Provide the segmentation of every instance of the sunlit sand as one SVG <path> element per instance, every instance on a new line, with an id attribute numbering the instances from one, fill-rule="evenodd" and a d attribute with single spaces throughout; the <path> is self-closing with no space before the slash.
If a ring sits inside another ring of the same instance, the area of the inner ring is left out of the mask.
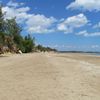
<path id="1" fill-rule="evenodd" d="M 68 54 L 48 53 L 34 53 L 32 54 L 12 55 L 10 55 L 6 57 L 0 57 L 0 99 L 3 100 L 100 100 L 100 57 L 86 55 L 84 54 L 72 54 L 68 53 Z"/>

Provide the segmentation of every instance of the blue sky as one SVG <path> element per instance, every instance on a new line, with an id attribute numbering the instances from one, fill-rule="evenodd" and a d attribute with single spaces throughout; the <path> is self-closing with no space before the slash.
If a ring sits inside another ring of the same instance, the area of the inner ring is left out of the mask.
<path id="1" fill-rule="evenodd" d="M 93 51 L 100 51 L 100 0 L 4 0 L 0 1 L 4 4 L 3 11 L 4 12 L 6 12 L 5 19 L 9 19 L 15 17 L 17 21 L 23 28 L 22 34 L 23 36 L 29 33 L 33 36 L 35 37 L 36 41 L 37 44 L 41 44 L 45 46 L 49 46 L 55 48 L 59 50 L 74 50 Z"/>

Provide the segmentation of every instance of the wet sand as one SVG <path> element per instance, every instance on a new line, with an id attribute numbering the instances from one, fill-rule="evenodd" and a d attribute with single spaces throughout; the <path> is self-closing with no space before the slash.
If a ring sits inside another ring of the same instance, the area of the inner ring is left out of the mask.
<path id="1" fill-rule="evenodd" d="M 70 53 L 63 54 L 53 53 L 35 53 L 31 54 L 13 55 L 2 57 L 0 57 L 0 100 L 100 100 L 100 57 L 83 54 L 77 54 L 79 53 L 74 54 Z"/>

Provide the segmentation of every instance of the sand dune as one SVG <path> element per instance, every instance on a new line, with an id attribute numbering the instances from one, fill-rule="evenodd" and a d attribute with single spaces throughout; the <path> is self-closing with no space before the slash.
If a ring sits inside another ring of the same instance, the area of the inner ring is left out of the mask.
<path id="1" fill-rule="evenodd" d="M 86 55 L 80 54 L 64 54 L 46 53 L 35 53 L 31 54 L 13 55 L 12 56 L 6 57 L 0 57 L 0 100 L 100 100 L 100 57 Z"/>

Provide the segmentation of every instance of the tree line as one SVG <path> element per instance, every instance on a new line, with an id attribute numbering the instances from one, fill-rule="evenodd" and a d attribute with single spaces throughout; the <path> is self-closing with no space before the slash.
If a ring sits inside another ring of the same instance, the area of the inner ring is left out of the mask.
<path id="1" fill-rule="evenodd" d="M 23 53 L 27 53 L 35 51 L 56 51 L 56 50 L 49 47 L 43 47 L 42 45 L 38 45 L 36 46 L 35 42 L 35 38 L 30 36 L 30 34 L 26 35 L 28 36 L 23 36 L 21 35 L 22 29 L 18 23 L 16 22 L 16 18 L 9 19 L 5 19 L 4 17 L 4 13 L 2 12 L 2 8 L 0 5 L 0 53 L 10 52 L 14 53 L 18 53 L 18 52 L 20 49 Z"/>

